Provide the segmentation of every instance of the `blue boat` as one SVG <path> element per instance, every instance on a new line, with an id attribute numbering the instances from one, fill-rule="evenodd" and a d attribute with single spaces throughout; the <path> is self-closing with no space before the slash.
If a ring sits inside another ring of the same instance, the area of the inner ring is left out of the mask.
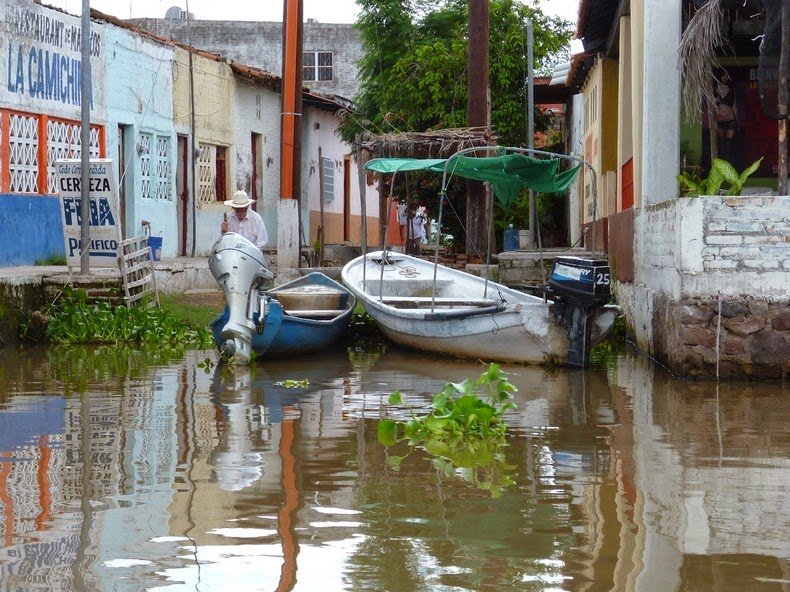
<path id="1" fill-rule="evenodd" d="M 295 356 L 320 350 L 329 346 L 340 338 L 349 324 L 356 301 L 355 296 L 341 284 L 321 273 L 314 272 L 262 293 L 263 306 L 256 306 L 251 319 L 255 327 L 251 337 L 251 349 L 255 356 L 270 358 Z M 222 314 L 212 321 L 211 328 L 217 346 L 221 351 L 227 339 L 222 334 L 230 319 L 230 309 L 226 306 Z M 261 310 L 263 310 L 263 321 L 261 322 Z"/>
<path id="2" fill-rule="evenodd" d="M 211 323 L 211 329 L 216 343 L 222 355 L 244 366 L 257 356 L 277 357 L 290 356 L 316 351 L 328 346 L 340 337 L 349 324 L 356 298 L 346 287 L 321 273 L 314 272 L 270 290 L 265 289 L 273 276 L 260 250 L 240 234 L 227 232 L 216 241 L 209 256 L 209 268 L 224 293 L 226 306 L 222 314 Z"/>

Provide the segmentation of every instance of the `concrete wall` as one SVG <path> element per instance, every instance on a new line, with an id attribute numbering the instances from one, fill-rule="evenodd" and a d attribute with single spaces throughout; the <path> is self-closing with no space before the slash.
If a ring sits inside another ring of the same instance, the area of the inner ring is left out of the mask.
<path id="1" fill-rule="evenodd" d="M 647 240 L 635 242 L 636 277 L 633 284 L 618 284 L 617 293 L 639 347 L 683 376 L 710 376 L 715 374 L 718 348 L 719 371 L 721 376 L 779 377 L 790 373 L 790 254 L 786 240 L 790 233 L 790 196 L 719 197 L 706 196 L 692 199 L 674 199 L 638 210 L 635 220 L 636 234 L 646 236 Z"/>
<path id="2" fill-rule="evenodd" d="M 235 80 L 228 64 L 193 54 L 192 63 L 195 111 L 195 131 L 193 142 L 195 148 L 208 150 L 219 145 L 226 149 L 226 193 L 229 200 L 235 190 L 235 147 L 234 104 Z M 198 171 L 195 184 L 196 188 L 197 206 L 194 212 L 195 256 L 206 256 L 217 237 L 223 214 L 227 209 L 221 202 L 210 196 L 212 189 L 207 192 L 201 191 L 201 177 Z M 176 52 L 173 71 L 174 89 L 173 117 L 178 122 L 184 121 L 191 126 L 190 67 L 189 52 L 179 48 Z M 191 248 L 191 235 L 187 240 Z M 212 185 L 214 181 L 208 180 L 208 184 Z"/>
<path id="3" fill-rule="evenodd" d="M 303 160 L 302 183 L 303 193 L 306 197 L 304 203 L 309 205 L 309 224 L 304 227 L 310 231 L 310 243 L 317 238 L 317 231 L 320 224 L 320 189 L 318 147 L 321 146 L 322 156 L 331 160 L 334 185 L 333 199 L 324 202 L 324 243 L 330 245 L 345 242 L 344 229 L 344 213 L 348 207 L 349 232 L 347 240 L 356 245 L 361 244 L 361 203 L 357 162 L 351 157 L 351 146 L 340 142 L 337 131 L 341 120 L 333 113 L 313 108 L 304 110 L 306 115 L 303 138 Z M 368 216 L 368 234 L 369 240 L 378 234 L 378 217 L 370 215 L 378 213 L 378 193 L 375 186 L 365 184 L 366 209 Z"/>
<path id="4" fill-rule="evenodd" d="M 282 75 L 282 22 L 212 21 L 192 20 L 188 25 L 186 21 L 158 19 L 136 19 L 135 23 L 157 34 L 196 46 L 242 63 L 260 68 L 276 74 Z M 355 98 L 358 88 L 356 64 L 363 56 L 359 34 L 350 24 L 328 24 L 307 21 L 303 26 L 303 51 L 333 51 L 334 80 L 328 81 L 305 81 L 305 86 L 322 94 L 337 95 L 350 99 Z"/>
<path id="5" fill-rule="evenodd" d="M 272 90 L 237 79 L 234 92 L 235 112 L 235 176 L 233 189 L 244 189 L 251 196 L 257 196 L 255 208 L 264 220 L 269 237 L 269 246 L 274 247 L 278 231 L 277 220 L 277 203 L 279 199 L 280 175 L 280 124 L 281 100 L 279 95 Z M 252 134 L 256 134 L 257 150 L 257 162 L 252 161 Z M 252 188 L 253 166 L 256 171 L 256 188 Z"/>
<path id="6" fill-rule="evenodd" d="M 113 26 L 106 26 L 107 56 L 107 81 L 108 117 L 107 152 L 116 162 L 117 179 L 125 194 L 125 237 L 139 236 L 143 234 L 142 220 L 151 222 L 151 234 L 163 237 L 162 257 L 174 257 L 177 251 L 177 235 L 175 178 L 176 164 L 176 136 L 173 124 L 173 70 L 174 50 L 169 46 L 152 42 L 127 30 Z M 119 152 L 120 135 L 119 126 L 124 128 L 124 145 Z"/>
<path id="7" fill-rule="evenodd" d="M 58 201 L 45 196 L 53 191 L 48 178 L 54 169 L 47 167 L 57 158 L 79 158 L 79 122 L 81 118 L 81 52 L 80 39 L 81 23 L 79 18 L 23 0 L 0 0 L 0 99 L 0 242 L 0 265 L 25 265 L 53 255 L 65 255 Z M 96 155 L 104 156 L 104 126 L 106 118 L 104 26 L 94 22 L 91 27 L 92 100 L 91 123 L 98 128 Z M 18 123 L 20 116 L 32 127 L 21 134 L 12 130 L 12 119 Z M 24 176 L 26 182 L 20 183 L 9 166 L 13 159 L 15 172 Z M 30 23 L 40 23 L 41 27 L 33 27 Z M 67 135 L 76 129 L 76 137 Z M 25 135 L 23 140 L 11 140 Z"/>

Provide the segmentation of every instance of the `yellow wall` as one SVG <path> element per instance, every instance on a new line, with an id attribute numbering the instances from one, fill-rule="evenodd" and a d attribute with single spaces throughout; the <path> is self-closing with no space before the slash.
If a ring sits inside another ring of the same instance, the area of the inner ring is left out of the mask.
<path id="1" fill-rule="evenodd" d="M 643 74 L 644 60 L 643 50 L 644 44 L 644 0 L 630 0 L 630 41 L 631 51 L 630 55 L 632 76 L 631 83 L 632 138 L 634 166 L 634 207 L 642 204 L 642 134 L 643 92 L 644 78 Z"/>
<path id="2" fill-rule="evenodd" d="M 227 184 L 226 191 L 229 196 L 235 188 L 235 154 L 232 150 L 235 141 L 234 134 L 234 115 L 233 100 L 235 84 L 233 75 L 228 64 L 193 54 L 192 62 L 194 83 L 195 121 L 195 148 L 201 143 L 226 146 L 226 178 Z M 177 47 L 174 65 L 174 119 L 179 126 L 191 127 L 189 52 Z"/>
<path id="3" fill-rule="evenodd" d="M 584 159 L 593 166 L 597 176 L 597 197 L 596 218 L 604 217 L 614 213 L 617 163 L 618 116 L 618 65 L 615 60 L 605 58 L 596 60 L 583 90 L 584 118 Z M 583 179 L 583 219 L 585 223 L 591 222 L 593 217 L 593 198 L 592 175 L 585 172 Z"/>
<path id="4" fill-rule="evenodd" d="M 342 213 L 336 213 L 324 212 L 325 233 L 324 244 L 339 244 L 343 243 L 344 218 Z M 350 215 L 349 230 L 350 234 L 348 243 L 356 245 L 361 245 L 362 227 L 362 217 L 359 215 Z M 376 217 L 367 216 L 367 244 L 370 246 L 378 244 L 379 238 L 379 219 Z M 316 212 L 311 212 L 310 221 L 310 234 L 311 240 L 315 240 L 317 236 L 320 223 L 320 215 Z"/>

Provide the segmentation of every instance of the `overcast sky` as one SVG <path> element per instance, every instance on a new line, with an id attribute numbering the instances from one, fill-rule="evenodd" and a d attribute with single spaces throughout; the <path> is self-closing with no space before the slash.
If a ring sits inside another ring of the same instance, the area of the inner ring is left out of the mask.
<path id="1" fill-rule="evenodd" d="M 216 20 L 245 20 L 282 21 L 283 5 L 282 0 L 259 0 L 255 2 L 245 0 L 90 0 L 90 6 L 103 12 L 123 19 L 141 17 L 162 18 L 169 7 L 176 6 L 183 8 L 187 6 L 197 19 Z M 303 0 L 304 18 L 312 18 L 320 22 L 333 23 L 350 23 L 355 21 L 358 10 L 354 0 Z M 545 13 L 559 16 L 575 24 L 579 0 L 541 0 L 541 5 Z M 60 7 L 77 16 L 81 13 L 82 0 L 43 0 L 43 3 Z"/>

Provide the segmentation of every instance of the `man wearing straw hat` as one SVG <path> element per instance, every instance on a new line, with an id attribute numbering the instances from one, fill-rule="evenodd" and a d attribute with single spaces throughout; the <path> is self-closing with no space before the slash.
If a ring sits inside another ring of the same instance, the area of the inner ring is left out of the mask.
<path id="1" fill-rule="evenodd" d="M 227 232 L 234 232 L 239 234 L 251 241 L 257 247 L 262 250 L 268 241 L 268 234 L 261 216 L 256 212 L 248 208 L 255 200 L 250 199 L 245 191 L 240 190 L 235 192 L 232 199 L 224 202 L 227 205 L 232 207 L 234 215 L 229 216 L 225 215 L 225 218 L 221 224 L 221 231 L 223 234 Z"/>

